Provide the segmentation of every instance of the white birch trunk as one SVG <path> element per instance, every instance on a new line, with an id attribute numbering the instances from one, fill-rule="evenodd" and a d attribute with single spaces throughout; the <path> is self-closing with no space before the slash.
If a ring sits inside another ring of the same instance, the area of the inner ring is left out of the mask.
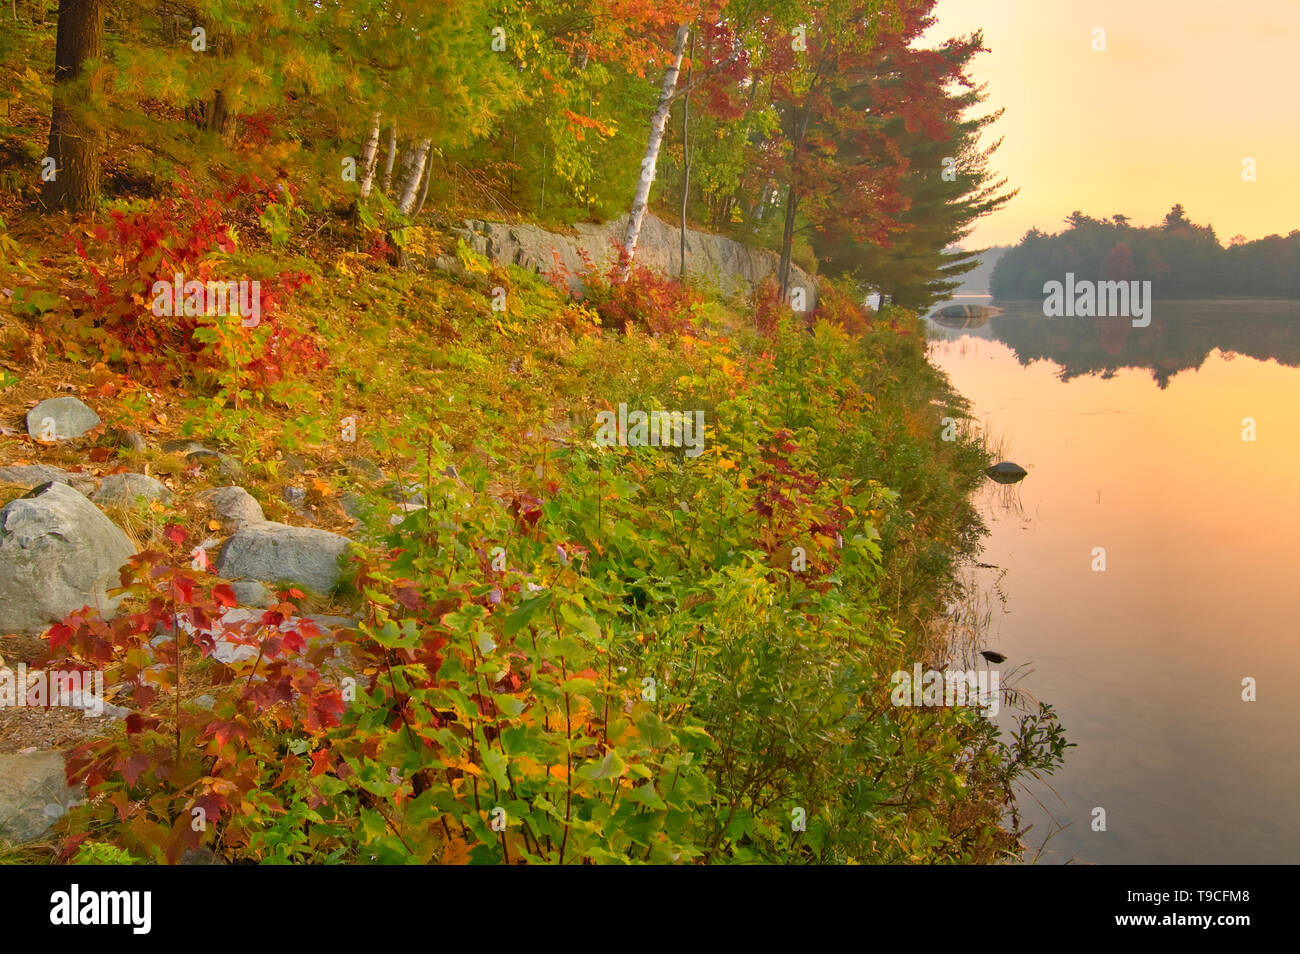
<path id="1" fill-rule="evenodd" d="M 360 198 L 365 199 L 372 190 L 378 155 L 381 114 L 376 111 L 373 115 L 371 129 L 363 150 L 362 161 L 363 173 L 360 185 Z"/>
<path id="2" fill-rule="evenodd" d="M 421 188 L 417 204 L 412 214 L 412 218 L 417 217 L 423 210 L 429 189 L 432 173 L 433 158 L 431 148 L 426 155 L 426 159 L 423 170 L 423 184 Z"/>
<path id="3" fill-rule="evenodd" d="M 431 149 L 431 138 L 422 139 L 417 148 L 410 153 L 408 162 L 404 162 L 403 175 L 399 184 L 400 197 L 397 209 L 404 215 L 410 215 L 415 207 L 425 165 Z"/>
<path id="4" fill-rule="evenodd" d="M 390 125 L 383 183 L 383 191 L 387 194 L 391 194 L 391 183 L 397 149 L 397 138 L 396 123 L 394 122 Z"/>
<path id="5" fill-rule="evenodd" d="M 650 187 L 654 178 L 657 159 L 663 139 L 673 96 L 676 87 L 690 27 L 687 23 L 678 27 L 671 62 L 665 73 L 658 106 L 652 120 L 650 133 L 624 239 L 624 276 L 630 272 L 641 229 L 647 209 Z"/>

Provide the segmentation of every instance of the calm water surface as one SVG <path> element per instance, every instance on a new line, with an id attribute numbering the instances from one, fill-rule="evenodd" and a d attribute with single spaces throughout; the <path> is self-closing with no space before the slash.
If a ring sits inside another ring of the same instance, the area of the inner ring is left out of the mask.
<path id="1" fill-rule="evenodd" d="M 1295 863 L 1300 861 L 1300 387 L 1300 311 L 1295 303 L 1157 302 L 1150 328 L 1133 329 L 1126 319 L 1043 318 L 1039 304 L 1001 303 L 1008 312 L 977 328 L 954 331 L 934 325 L 931 359 L 972 403 L 976 420 L 1008 445 L 1007 457 L 1030 471 L 1011 493 L 991 482 L 977 500 L 990 530 L 982 560 L 1000 569 L 977 571 L 987 593 L 999 589 L 987 644 L 1009 656 L 1002 673 L 1022 664 L 1019 685 L 1056 708 L 1072 743 L 1065 768 L 1022 799 L 1032 849 L 1044 845 L 1039 862 L 1152 863 Z M 1258 702 L 1242 702 L 1244 677 L 1256 679 Z M 1092 831 L 1093 808 L 1105 808 L 1107 831 Z M 1243 417 L 1256 421 L 1257 441 L 1242 441 Z M 1094 547 L 1105 547 L 1106 572 L 1092 571 Z"/>

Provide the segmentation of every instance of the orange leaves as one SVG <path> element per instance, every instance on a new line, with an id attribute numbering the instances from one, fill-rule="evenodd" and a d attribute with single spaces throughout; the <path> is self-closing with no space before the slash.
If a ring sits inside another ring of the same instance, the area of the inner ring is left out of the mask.
<path id="1" fill-rule="evenodd" d="M 458 835 L 454 835 L 445 843 L 443 852 L 440 858 L 440 863 L 444 865 L 468 865 L 470 858 L 470 849 L 463 838 Z"/>
<path id="2" fill-rule="evenodd" d="M 607 138 L 613 137 L 616 133 L 616 128 L 593 117 L 575 113 L 565 108 L 563 114 L 570 125 L 577 140 L 582 141 L 584 137 L 582 130 L 587 129 L 594 129 L 603 136 Z"/>

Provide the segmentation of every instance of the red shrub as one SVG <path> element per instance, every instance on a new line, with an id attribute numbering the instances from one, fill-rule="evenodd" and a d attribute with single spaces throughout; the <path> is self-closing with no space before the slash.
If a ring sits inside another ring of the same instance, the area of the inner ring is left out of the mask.
<path id="1" fill-rule="evenodd" d="M 590 268 L 584 277 L 587 301 L 595 308 L 605 327 L 625 330 L 628 325 L 639 325 L 656 334 L 685 332 L 690 330 L 695 309 L 700 302 L 699 296 L 679 281 L 657 275 L 644 266 L 634 265 L 629 271 L 617 260 L 605 273 Z"/>
<path id="2" fill-rule="evenodd" d="M 103 356 L 147 373 L 155 380 L 221 365 L 222 359 L 194 335 L 204 322 L 201 316 L 153 314 L 155 282 L 171 284 L 176 273 L 203 283 L 213 277 L 214 255 L 236 249 L 227 215 L 240 198 L 249 201 L 259 211 L 276 200 L 276 191 L 255 177 L 245 177 L 225 194 L 200 199 L 187 176 L 176 182 L 177 195 L 158 200 L 148 210 L 131 213 L 111 212 L 109 223 L 92 229 L 90 250 L 78 239 L 77 248 L 92 278 L 93 290 L 73 303 L 92 315 Z M 280 378 L 287 366 L 320 365 L 324 355 L 311 338 L 285 328 L 276 317 L 283 298 L 310 280 L 306 273 L 286 273 L 260 281 L 260 323 L 271 327 L 260 354 L 256 354 L 244 369 L 250 382 L 264 385 Z M 254 276 L 239 276 L 241 280 L 254 280 Z"/>

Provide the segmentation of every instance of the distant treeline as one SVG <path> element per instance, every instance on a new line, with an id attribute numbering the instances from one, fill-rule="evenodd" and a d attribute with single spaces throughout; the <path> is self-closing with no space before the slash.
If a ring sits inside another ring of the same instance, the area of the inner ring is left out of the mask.
<path id="1" fill-rule="evenodd" d="M 1095 219 L 1077 211 L 1068 218 L 1068 228 L 1055 235 L 1032 229 L 1001 257 L 990 278 L 990 291 L 996 299 L 1040 299 L 1045 281 L 1061 281 L 1068 271 L 1080 279 L 1152 281 L 1152 294 L 1165 298 L 1228 297 L 1300 298 L 1300 230 L 1247 242 L 1242 236 L 1235 236 L 1227 247 L 1220 244 L 1212 226 L 1192 224 L 1181 204 L 1174 206 L 1158 227 L 1134 227 L 1126 216 L 1118 214 L 1109 219 Z"/>

